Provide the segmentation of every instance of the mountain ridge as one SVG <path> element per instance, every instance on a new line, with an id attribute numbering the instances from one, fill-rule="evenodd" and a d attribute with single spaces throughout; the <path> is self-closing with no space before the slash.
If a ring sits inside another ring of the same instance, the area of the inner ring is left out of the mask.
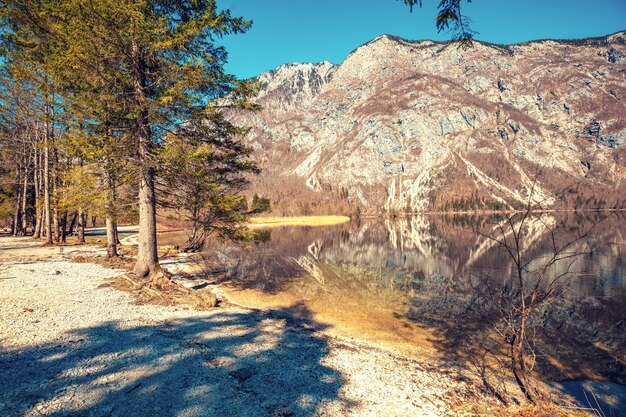
<path id="1" fill-rule="evenodd" d="M 597 41 L 605 41 L 609 38 L 616 35 L 626 36 L 626 28 L 606 35 L 592 37 L 576 38 L 544 38 L 512 43 L 496 43 L 478 40 L 473 40 L 474 43 L 486 46 L 499 47 L 505 48 L 511 46 L 522 46 L 534 43 L 548 42 L 548 41 L 567 44 Z M 448 40 L 446 41 L 441 41 L 430 39 L 409 39 L 396 35 L 384 33 L 368 41 L 349 52 L 346 58 L 360 48 L 376 41 L 384 37 L 410 44 L 417 44 L 427 42 L 434 44 L 445 45 L 454 45 L 455 41 Z M 336 66 L 342 65 L 338 64 L 326 60 L 316 62 L 312 61 L 293 62 L 289 62 L 278 65 L 276 68 L 265 71 L 258 75 L 248 78 L 248 80 L 256 80 L 260 75 L 273 72 L 284 66 L 304 65 L 308 64 L 315 65 L 326 63 Z"/>
<path id="2" fill-rule="evenodd" d="M 341 64 L 323 63 L 286 64 L 258 76 L 263 88 L 256 100 L 264 109 L 254 114 L 237 112 L 229 115 L 235 123 L 253 127 L 244 140 L 254 148 L 266 171 L 253 182 L 253 191 L 270 195 L 279 211 L 286 214 L 337 212 L 375 213 L 463 208 L 511 207 L 536 194 L 535 203 L 554 208 L 563 202 L 557 191 L 568 184 L 593 183 L 597 200 L 607 207 L 625 203 L 615 198 L 615 191 L 624 191 L 626 115 L 622 98 L 626 96 L 624 79 L 626 58 L 624 31 L 602 37 L 570 41 L 538 40 L 510 46 L 506 53 L 494 46 L 477 43 L 472 49 L 444 48 L 432 41 L 416 41 L 407 45 L 402 38 L 383 35 L 355 49 Z M 564 205 L 591 206 L 589 191 L 579 186 Z"/>

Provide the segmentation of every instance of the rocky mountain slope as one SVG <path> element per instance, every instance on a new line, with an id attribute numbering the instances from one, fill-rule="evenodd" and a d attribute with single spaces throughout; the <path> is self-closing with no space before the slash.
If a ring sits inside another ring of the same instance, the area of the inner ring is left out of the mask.
<path id="1" fill-rule="evenodd" d="M 473 48 L 463 50 L 455 45 L 428 41 L 409 41 L 384 34 L 352 52 L 342 64 L 287 64 L 257 77 L 262 87 L 257 100 L 264 110 L 254 113 L 234 113 L 229 116 L 236 123 L 252 127 L 245 139 L 253 148 L 265 171 L 253 184 L 253 191 L 272 197 L 276 213 L 367 213 L 481 209 L 513 207 L 529 200 L 546 207 L 625 206 L 626 198 L 626 31 L 605 37 L 573 41 L 536 41 L 507 47 L 476 42 Z"/>

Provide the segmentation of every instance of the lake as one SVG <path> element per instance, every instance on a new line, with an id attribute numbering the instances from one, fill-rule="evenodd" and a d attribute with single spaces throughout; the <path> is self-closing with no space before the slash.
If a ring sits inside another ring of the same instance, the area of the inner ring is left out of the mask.
<path id="1" fill-rule="evenodd" d="M 480 301 L 489 292 L 500 294 L 510 288 L 513 259 L 492 237 L 504 236 L 512 242 L 510 234 L 498 235 L 505 219 L 487 216 L 432 215 L 385 219 L 361 219 L 338 225 L 309 227 L 293 226 L 257 229 L 257 241 L 244 248 L 233 245 L 211 244 L 204 256 L 204 268 L 214 280 L 225 287 L 236 302 L 253 307 L 290 308 L 297 313 L 298 306 L 306 306 L 316 320 L 329 324 L 337 334 L 357 339 L 364 338 L 408 354 L 435 359 L 457 354 L 461 339 L 486 331 L 487 327 L 471 321 L 472 313 L 480 309 Z M 542 277 L 547 283 L 558 278 L 559 285 L 554 297 L 558 301 L 536 315 L 537 347 L 542 349 L 543 373 L 552 380 L 587 379 L 605 379 L 625 383 L 626 258 L 626 218 L 623 213 L 561 213 L 536 215 L 526 220 L 520 245 L 529 272 L 539 270 L 550 258 L 554 247 L 567 247 L 568 256 L 554 263 Z"/>
<path id="2" fill-rule="evenodd" d="M 357 292 L 376 290 L 379 296 L 385 298 L 387 294 L 395 298 L 400 293 L 406 297 L 416 296 L 429 281 L 457 279 L 487 272 L 494 276 L 508 274 L 512 259 L 497 243 L 480 233 L 498 224 L 498 220 L 490 217 L 433 215 L 391 219 L 364 219 L 338 225 L 309 227 L 303 226 L 274 227 L 258 231 L 259 241 L 246 251 L 240 251 L 235 258 L 226 247 L 217 251 L 219 259 L 223 260 L 240 284 L 270 293 L 302 289 L 305 283 L 313 279 L 321 291 L 332 297 L 330 289 L 336 286 L 351 286 L 347 281 L 354 279 L 360 282 L 353 290 Z M 527 221 L 529 231 L 524 238 L 524 256 L 539 259 L 551 255 L 551 243 L 548 225 L 555 230 L 561 243 L 573 242 L 579 235 L 591 230 L 588 238 L 575 242 L 573 251 L 581 255 L 555 265 L 551 274 L 563 273 L 564 267 L 569 269 L 565 291 L 567 297 L 593 297 L 626 300 L 626 216 L 621 213 L 613 213 L 605 219 L 606 215 L 569 213 L 565 215 L 546 214 Z M 356 275 L 348 279 L 345 274 Z M 300 291 L 305 300 L 308 295 Z"/>

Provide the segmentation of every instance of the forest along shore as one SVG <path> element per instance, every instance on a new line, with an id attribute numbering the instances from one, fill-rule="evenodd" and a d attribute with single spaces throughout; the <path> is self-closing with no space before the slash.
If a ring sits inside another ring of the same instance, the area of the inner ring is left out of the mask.
<path id="1" fill-rule="evenodd" d="M 300 306 L 266 312 L 229 305 L 208 311 L 198 311 L 186 306 L 135 305 L 129 294 L 110 288 L 111 282 L 123 272 L 92 263 L 75 263 L 74 257 L 104 255 L 104 249 L 92 246 L 46 247 L 24 238 L 0 238 L 0 314 L 2 318 L 0 360 L 0 415 L 44 415 L 69 413 L 99 415 L 263 415 L 302 416 L 306 415 L 347 416 L 411 415 L 432 416 L 456 415 L 463 404 L 478 402 L 489 408 L 489 400 L 479 400 L 483 395 L 476 384 L 455 378 L 454 373 L 444 367 L 419 363 L 360 342 L 326 336 L 325 326 L 307 318 L 306 307 Z"/>

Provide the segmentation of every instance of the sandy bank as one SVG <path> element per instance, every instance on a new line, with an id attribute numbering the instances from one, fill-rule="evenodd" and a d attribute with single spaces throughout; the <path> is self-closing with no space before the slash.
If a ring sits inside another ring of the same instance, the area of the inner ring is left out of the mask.
<path id="1" fill-rule="evenodd" d="M 295 226 L 293 225 L 320 226 L 324 226 L 340 224 L 350 221 L 350 217 L 330 215 L 328 216 L 307 216 L 285 217 L 259 217 L 251 218 L 249 222 L 249 227 L 277 227 L 285 225 Z"/>

